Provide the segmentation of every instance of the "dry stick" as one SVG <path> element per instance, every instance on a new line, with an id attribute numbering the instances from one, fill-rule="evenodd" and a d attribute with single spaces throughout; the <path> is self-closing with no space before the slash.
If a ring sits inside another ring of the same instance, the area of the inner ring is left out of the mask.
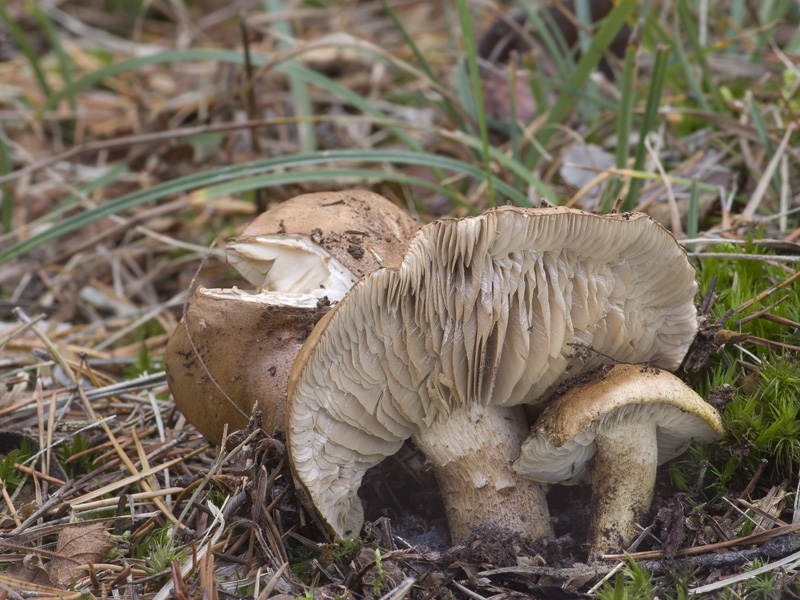
<path id="1" fill-rule="evenodd" d="M 14 463 L 14 468 L 26 474 L 33 476 L 46 482 L 61 486 L 65 484 L 65 482 L 57 478 L 51 476 L 47 474 L 18 463 Z"/>
<path id="2" fill-rule="evenodd" d="M 142 468 L 149 469 L 150 465 L 143 447 L 134 427 L 135 426 L 131 426 L 131 434 Z M 147 479 L 149 486 L 155 491 L 159 489 L 158 484 L 154 476 L 150 475 Z"/>
<path id="3" fill-rule="evenodd" d="M 278 570 L 276 570 L 264 588 L 259 595 L 257 600 L 266 600 L 271 594 L 278 582 L 281 577 L 288 567 L 289 563 L 287 562 L 282 564 Z"/>
<path id="4" fill-rule="evenodd" d="M 119 443 L 110 427 L 105 420 L 100 420 L 101 426 L 117 452 L 118 456 L 133 475 L 136 475 L 140 473 Z M 98 421 L 98 418 L 82 387 L 79 384 L 77 390 L 85 410 L 92 420 Z M 154 498 L 153 502 L 167 517 L 171 521 L 180 527 L 181 525 L 175 516 L 162 500 L 158 498 Z M 147 474 L 137 481 L 144 491 L 152 491 L 146 479 Z M 152 470 L 146 469 L 145 472 Z"/>
<path id="5" fill-rule="evenodd" d="M 756 471 L 744 489 L 739 496 L 739 500 L 749 495 L 754 489 L 768 462 L 766 459 L 761 459 Z M 735 509 L 731 506 L 721 518 L 722 521 L 727 521 L 732 515 Z"/>
<path id="6" fill-rule="evenodd" d="M 56 424 L 56 407 L 57 395 L 54 390 L 51 395 L 50 403 L 48 409 L 47 435 L 46 448 L 47 448 L 45 462 L 46 463 L 45 472 L 49 474 L 51 465 L 53 461 L 52 452 L 54 431 Z M 49 477 L 44 481 L 50 481 Z"/>
<path id="7" fill-rule="evenodd" d="M 40 314 L 26 322 L 20 323 L 13 331 L 0 340 L 0 351 L 4 348 L 6 344 L 23 335 L 34 325 L 46 317 L 44 314 Z"/>
<path id="8" fill-rule="evenodd" d="M 800 278 L 800 269 L 795 274 L 775 286 L 764 292 L 763 292 L 756 297 L 744 303 L 737 308 L 735 312 L 740 312 L 753 304 L 762 300 L 773 293 L 789 285 Z"/>
<path id="9" fill-rule="evenodd" d="M 15 522 L 17 526 L 20 526 L 22 522 L 17 512 L 12 499 L 8 493 L 6 484 L 1 477 L 0 480 L 0 490 L 8 508 L 11 516 Z"/>
<path id="10" fill-rule="evenodd" d="M 800 346 L 797 346 L 766 339 L 755 336 L 749 335 L 747 341 L 754 344 L 782 350 L 788 350 L 796 352 L 800 352 Z"/>
<path id="11" fill-rule="evenodd" d="M 20 550 L 25 553 L 40 554 L 52 558 L 70 559 L 71 557 L 60 553 L 30 546 L 19 545 L 0 540 L 0 546 L 1 546 L 15 550 Z"/>
<path id="12" fill-rule="evenodd" d="M 240 12 L 239 17 L 240 29 L 244 58 L 245 75 L 248 81 L 252 80 L 254 75 L 249 42 L 248 30 L 245 16 L 243 12 Z M 257 104 L 257 100 L 254 86 L 250 85 L 243 90 L 242 98 L 247 116 L 252 120 L 258 113 Z M 266 210 L 267 202 L 265 188 L 259 187 L 256 191 L 256 203 L 257 211 L 260 213 Z M 256 127 L 252 127 L 250 130 L 251 143 L 255 154 L 259 155 L 263 153 Z"/>
<path id="13" fill-rule="evenodd" d="M 699 555 L 722 549 L 746 545 L 753 545 L 762 544 L 777 537 L 800 531 L 800 523 L 779 527 L 769 530 L 755 533 L 728 541 L 715 543 L 678 550 L 674 557 Z M 636 560 L 661 559 L 666 558 L 663 551 L 648 551 L 625 554 L 604 554 L 599 557 L 605 560 L 617 560 L 624 559 L 628 556 Z"/>
<path id="14" fill-rule="evenodd" d="M 12 537 L 20 533 L 39 518 L 44 515 L 47 511 L 60 502 L 62 497 L 71 486 L 74 480 L 69 480 L 51 496 L 35 511 L 17 527 L 9 533 L 9 537 Z"/>
<path id="15" fill-rule="evenodd" d="M 778 166 L 780 162 L 781 157 L 786 150 L 790 138 L 796 127 L 792 122 L 787 128 L 784 136 L 778 148 L 766 168 L 751 198 L 740 215 L 748 219 L 753 217 L 765 194 L 773 174 Z"/>
<path id="16" fill-rule="evenodd" d="M 792 566 L 786 568 L 785 570 L 790 572 L 794 570 L 800 560 L 800 551 L 776 561 L 771 562 L 759 568 L 727 578 L 721 581 L 688 589 L 689 595 L 701 594 L 726 587 L 738 582 L 753 578 L 761 574 L 788 564 L 793 562 Z"/>
<path id="17" fill-rule="evenodd" d="M 800 330 L 800 323 L 793 321 L 789 319 L 772 314 L 766 314 L 759 316 L 764 320 L 774 322 L 786 326 L 795 328 Z"/>
<path id="18" fill-rule="evenodd" d="M 736 501 L 746 508 L 753 511 L 758 515 L 771 521 L 775 524 L 779 526 L 786 526 L 790 524 L 787 523 L 775 516 L 765 511 L 758 506 L 751 503 L 741 498 Z"/>
<path id="19" fill-rule="evenodd" d="M 176 487 L 166 488 L 149 492 L 140 492 L 127 495 L 133 500 L 149 500 L 157 496 L 166 496 L 172 494 L 183 492 L 185 488 Z M 110 507 L 116 505 L 119 501 L 120 497 L 114 497 L 81 504 L 72 504 L 72 509 L 78 511 L 90 510 L 100 508 Z"/>
<path id="20" fill-rule="evenodd" d="M 20 580 L 0 574 L 0 586 L 5 586 L 13 592 L 25 591 L 38 593 L 37 597 L 43 599 L 76 600 L 84 595 L 81 591 L 72 592 L 48 586 L 32 583 L 26 581 Z M 24 597 L 17 594 L 15 598 L 20 598 Z M 26 597 L 31 597 L 27 593 Z"/>
<path id="21" fill-rule="evenodd" d="M 774 303 L 737 321 L 736 326 L 740 326 L 745 323 L 758 318 L 766 314 L 770 310 L 774 308 L 786 300 L 789 296 L 789 293 Z"/>
<path id="22" fill-rule="evenodd" d="M 35 395 L 36 397 L 36 404 L 38 441 L 39 451 L 45 450 L 41 455 L 41 471 L 50 473 L 46 462 L 45 437 L 44 429 L 45 425 L 44 421 L 43 392 L 41 378 L 37 378 Z M 46 488 L 42 490 L 39 482 L 35 475 L 33 477 L 33 484 L 36 496 L 37 503 L 42 503 L 42 491 L 46 492 Z"/>
<path id="23" fill-rule="evenodd" d="M 227 454 L 223 456 L 222 453 L 209 470 L 202 482 L 192 494 L 189 501 L 183 510 L 180 515 L 179 521 L 182 522 L 186 517 L 190 508 L 195 501 L 201 490 L 205 487 L 215 474 L 221 467 L 223 463 L 227 463 L 231 458 L 241 451 L 244 446 L 248 444 L 258 431 L 253 431 L 238 445 Z M 227 438 L 227 423 L 224 428 L 223 440 L 219 448 L 224 449 Z M 173 531 L 173 538 L 177 530 L 177 529 Z M 210 447 L 207 445 L 204 449 Z"/>
<path id="24" fill-rule="evenodd" d="M 68 377 L 73 384 L 78 384 L 74 374 L 69 366 L 53 343 L 49 339 L 36 325 L 32 324 L 31 320 L 20 307 L 16 307 L 11 311 L 18 320 L 26 324 L 30 324 L 30 329 L 43 343 L 57 364 L 62 367 Z"/>
<path id="25" fill-rule="evenodd" d="M 133 475 L 109 484 L 103 488 L 92 491 L 69 501 L 72 505 L 84 503 L 131 484 L 141 481 L 143 478 L 174 466 L 180 463 L 204 452 L 210 448 L 209 444 L 194 450 L 185 456 L 174 459 L 165 463 L 160 464 L 145 471 L 141 471 Z"/>

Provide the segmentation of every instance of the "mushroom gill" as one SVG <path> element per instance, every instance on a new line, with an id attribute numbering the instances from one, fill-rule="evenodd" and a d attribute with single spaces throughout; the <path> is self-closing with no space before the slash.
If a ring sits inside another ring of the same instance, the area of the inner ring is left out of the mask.
<path id="1" fill-rule="evenodd" d="M 490 521 L 538 539 L 549 534 L 550 526 L 542 490 L 509 470 L 526 428 L 521 404 L 540 404 L 559 381 L 609 360 L 646 360 L 665 368 L 676 368 L 696 333 L 693 269 L 672 235 L 643 214 L 598 215 L 562 208 L 531 210 L 503 206 L 473 218 L 437 221 L 423 228 L 411 243 L 400 267 L 381 270 L 359 281 L 340 304 L 318 324 L 298 356 L 289 379 L 288 446 L 295 475 L 305 488 L 326 523 L 337 536 L 356 535 L 361 525 L 361 508 L 356 493 L 365 471 L 399 449 L 409 436 L 430 460 L 440 484 L 454 541 L 467 536 L 472 526 Z M 575 343 L 593 348 L 597 353 L 575 353 Z"/>

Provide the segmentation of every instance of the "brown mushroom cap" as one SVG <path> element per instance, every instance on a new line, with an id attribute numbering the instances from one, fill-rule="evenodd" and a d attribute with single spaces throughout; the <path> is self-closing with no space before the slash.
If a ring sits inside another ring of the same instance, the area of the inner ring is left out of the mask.
<path id="1" fill-rule="evenodd" d="M 165 361 L 168 380 L 176 405 L 205 437 L 217 444 L 221 443 L 225 424 L 229 433 L 245 427 L 254 404 L 258 403 L 263 412 L 262 418 L 264 429 L 269 432 L 284 427 L 286 384 L 294 358 L 313 327 L 329 309 L 330 305 L 310 296 L 300 298 L 278 294 L 248 294 L 236 289 L 207 289 L 201 286 L 192 297 L 185 316 L 169 340 Z M 187 323 L 189 334 L 208 372 L 203 367 L 193 349 L 186 331 Z M 208 377 L 209 373 L 219 387 Z"/>
<path id="2" fill-rule="evenodd" d="M 474 431 L 485 419 L 500 428 L 504 422 L 517 431 L 525 420 L 514 406 L 540 402 L 561 380 L 609 360 L 647 360 L 666 368 L 676 368 L 696 333 L 694 270 L 671 234 L 643 214 L 598 215 L 562 208 L 531 210 L 504 206 L 473 218 L 437 221 L 423 228 L 411 243 L 401 266 L 395 270 L 384 269 L 360 280 L 341 303 L 320 322 L 299 354 L 290 377 L 287 419 L 288 447 L 294 471 L 325 521 L 338 536 L 356 535 L 361 525 L 361 508 L 356 493 L 365 471 L 398 449 L 410 436 L 432 461 L 442 488 L 462 489 L 449 516 L 454 537 L 468 533 L 471 518 L 504 519 L 510 510 L 524 513 L 509 520 L 537 522 L 529 534 L 545 532 L 546 509 L 536 505 L 539 495 L 508 474 L 520 438 L 518 433 L 503 432 L 505 451 L 496 457 L 480 456 L 470 462 L 479 471 L 450 473 L 463 465 L 470 446 L 481 444 L 481 454 L 495 445 L 494 439 L 477 440 Z M 441 483 L 450 476 L 473 482 L 469 495 L 465 486 Z M 571 343 L 581 343 L 600 352 L 576 355 Z"/>
<path id="3" fill-rule="evenodd" d="M 170 337 L 165 358 L 165 368 L 175 403 L 193 425 L 212 442 L 220 443 L 226 422 L 230 431 L 243 427 L 256 402 L 263 411 L 263 424 L 268 433 L 284 426 L 286 387 L 291 363 L 309 332 L 333 302 L 341 298 L 361 274 L 371 272 L 383 263 L 396 265 L 418 226 L 411 217 L 382 196 L 362 190 L 300 195 L 259 216 L 228 247 L 228 259 L 261 293 L 249 294 L 236 289 L 198 289 L 191 300 L 185 317 Z M 198 352 L 216 383 L 208 378 L 188 339 L 186 326 Z"/>
<path id="4" fill-rule="evenodd" d="M 522 445 L 520 457 L 513 465 L 516 472 L 542 482 L 571 484 L 591 481 L 593 486 L 593 509 L 590 539 L 593 553 L 621 547 L 630 542 L 636 532 L 635 524 L 648 510 L 651 502 L 657 466 L 682 453 L 692 441 L 711 441 L 723 435 L 722 421 L 717 411 L 677 377 L 669 372 L 639 365 L 618 364 L 606 372 L 602 369 L 585 381 L 573 386 L 546 407 Z"/>
<path id="5" fill-rule="evenodd" d="M 276 291 L 312 293 L 313 289 L 283 285 L 269 280 L 269 270 L 275 267 L 275 254 L 272 250 L 285 251 L 301 253 L 310 246 L 319 247 L 352 274 L 354 281 L 381 267 L 395 268 L 401 261 L 409 241 L 420 227 L 410 215 L 382 196 L 366 190 L 345 191 L 304 194 L 282 203 L 259 216 L 244 229 L 241 235 L 228 242 L 228 260 L 250 283 L 265 291 Z M 323 257 L 321 268 L 327 268 L 327 259 Z M 305 240 L 309 244 L 301 246 L 299 240 Z"/>

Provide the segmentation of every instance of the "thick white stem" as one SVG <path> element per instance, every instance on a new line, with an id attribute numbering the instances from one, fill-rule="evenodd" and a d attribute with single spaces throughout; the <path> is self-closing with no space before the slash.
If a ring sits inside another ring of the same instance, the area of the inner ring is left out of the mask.
<path id="1" fill-rule="evenodd" d="M 454 544 L 469 535 L 472 527 L 489 523 L 510 529 L 532 539 L 552 537 L 552 529 L 543 488 L 540 484 L 516 475 L 509 466 L 519 455 L 520 442 L 527 432 L 522 408 L 476 407 L 460 408 L 450 414 L 447 419 L 414 436 L 413 440 L 431 463 L 441 491 Z"/>
<path id="2" fill-rule="evenodd" d="M 592 499 L 592 513 L 590 537 L 591 548 L 590 554 L 622 549 L 633 540 L 637 532 L 635 525 L 646 513 L 650 506 L 654 488 L 658 455 L 655 422 L 626 424 L 620 423 L 597 435 L 595 442 L 597 446 L 593 476 Z"/>

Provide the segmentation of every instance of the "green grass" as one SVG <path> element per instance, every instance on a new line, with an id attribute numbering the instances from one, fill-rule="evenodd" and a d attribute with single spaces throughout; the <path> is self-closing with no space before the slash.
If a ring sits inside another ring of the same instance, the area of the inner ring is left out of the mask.
<path id="1" fill-rule="evenodd" d="M 27 446 L 25 439 L 23 439 L 22 448 L 12 450 L 0 459 L 0 485 L 4 486 L 8 493 L 13 495 L 26 477 L 15 467 L 15 464 L 22 464 L 30 458 L 31 453 Z"/>
<path id="2" fill-rule="evenodd" d="M 171 524 L 155 531 L 151 533 L 135 544 L 132 550 L 132 557 L 143 561 L 143 568 L 149 575 L 154 575 L 168 571 L 173 560 L 184 561 L 189 555 L 189 550 L 185 548 L 181 549 L 175 543 Z"/>
<path id="3" fill-rule="evenodd" d="M 711 355 L 707 371 L 697 384 L 696 389 L 706 399 L 713 390 L 726 384 L 732 387 L 734 400 L 721 411 L 726 431 L 724 439 L 712 444 L 693 447 L 685 457 L 674 462 L 670 471 L 674 483 L 681 489 L 689 489 L 702 465 L 707 464 L 710 471 L 705 480 L 707 496 L 714 501 L 743 489 L 759 467 L 762 458 L 768 460 L 763 480 L 796 482 L 800 458 L 800 365 L 794 353 L 743 342 L 738 345 L 726 344 L 721 351 Z M 785 296 L 785 300 L 768 311 L 771 315 L 800 323 L 800 285 L 789 286 L 742 310 L 736 310 L 760 293 L 787 279 L 791 272 L 788 268 L 760 261 L 708 258 L 703 260 L 697 275 L 701 290 L 706 289 L 712 277 L 717 276 L 717 300 L 712 308 L 712 319 L 721 319 L 729 310 L 733 311 L 725 324 L 726 329 L 792 345 L 800 345 L 800 332 L 784 324 L 760 318 L 746 319 Z M 752 239 L 745 247 L 725 247 L 721 250 L 735 254 L 769 253 Z M 759 367 L 753 372 L 738 361 Z"/>
<path id="4" fill-rule="evenodd" d="M 597 593 L 598 599 L 603 600 L 650 600 L 656 597 L 657 588 L 653 581 L 653 576 L 634 561 L 630 559 L 621 571 L 617 573 L 613 583 L 607 581 Z"/>

